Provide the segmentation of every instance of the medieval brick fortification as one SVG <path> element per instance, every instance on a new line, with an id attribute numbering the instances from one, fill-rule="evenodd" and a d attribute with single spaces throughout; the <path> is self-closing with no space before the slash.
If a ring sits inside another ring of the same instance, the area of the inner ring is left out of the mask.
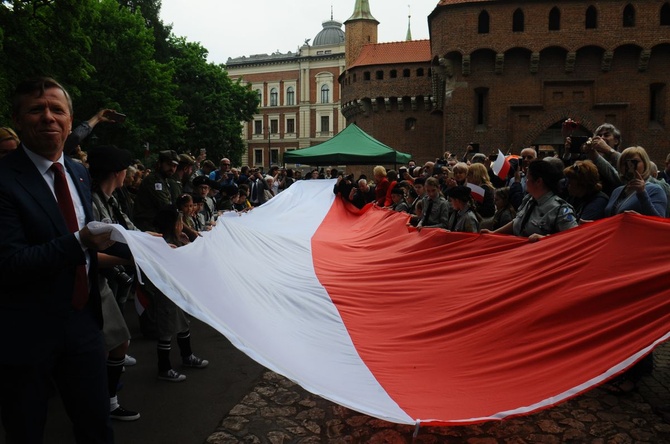
<path id="1" fill-rule="evenodd" d="M 535 0 L 531 2 L 441 0 L 429 17 L 430 41 L 412 41 L 381 44 L 363 40 L 371 35 L 360 30 L 372 24 L 369 16 L 355 14 L 346 23 L 347 48 L 359 46 L 361 50 L 339 78 L 342 89 L 342 111 L 348 123 L 354 122 L 375 137 L 399 150 L 412 153 L 418 161 L 432 160 L 447 150 L 461 153 L 469 142 L 478 142 L 484 152 L 498 150 L 517 152 L 524 146 L 534 145 L 562 150 L 561 123 L 568 117 L 581 123 L 580 132 L 588 133 L 604 122 L 613 123 L 622 131 L 624 146 L 642 145 L 658 164 L 670 150 L 668 79 L 670 75 L 670 2 L 650 1 L 553 1 Z"/>

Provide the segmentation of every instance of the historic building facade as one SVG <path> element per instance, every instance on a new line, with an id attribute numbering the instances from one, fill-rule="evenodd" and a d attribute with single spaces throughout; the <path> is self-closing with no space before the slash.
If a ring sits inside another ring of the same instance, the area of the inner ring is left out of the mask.
<path id="1" fill-rule="evenodd" d="M 433 98 L 430 40 L 412 41 L 408 27 L 408 40 L 401 42 L 377 43 L 377 27 L 380 23 L 371 15 L 368 0 L 356 0 L 353 14 L 345 23 L 347 66 L 339 80 L 342 87 L 342 112 L 348 124 L 355 123 L 362 129 L 383 143 L 393 148 L 410 154 L 418 161 L 434 160 L 442 154 L 442 114 L 436 110 Z"/>
<path id="2" fill-rule="evenodd" d="M 344 128 L 345 122 L 340 111 L 340 86 L 337 80 L 345 65 L 344 31 L 341 24 L 332 19 L 323 23 L 323 27 L 310 44 L 308 39 L 297 52 L 267 54 L 230 58 L 225 67 L 233 80 L 240 78 L 257 92 L 260 100 L 259 112 L 254 117 L 253 121 L 243 123 L 243 137 L 247 145 L 247 165 L 267 168 L 282 163 L 283 153 L 290 150 L 307 147 L 326 141 Z"/>
<path id="3" fill-rule="evenodd" d="M 568 117 L 581 123 L 584 130 L 592 131 L 603 122 L 613 123 L 621 130 L 624 146 L 643 145 L 655 160 L 660 161 L 670 149 L 668 75 L 670 71 L 670 3 L 657 1 L 601 1 L 597 2 L 567 1 L 556 2 L 540 0 L 534 2 L 442 0 L 429 17 L 434 93 L 437 108 L 443 113 L 444 146 L 461 146 L 475 140 L 488 150 L 499 148 L 516 152 L 522 147 L 532 145 L 549 145 L 560 150 L 563 144 L 560 124 Z"/>
<path id="4" fill-rule="evenodd" d="M 354 14 L 345 24 L 347 43 L 347 67 L 339 79 L 343 89 L 342 110 L 349 124 L 353 122 L 386 144 L 413 154 L 420 161 L 430 160 L 449 150 L 460 154 L 469 142 L 478 142 L 485 152 L 497 150 L 517 152 L 524 146 L 535 145 L 562 149 L 561 123 L 568 117 L 581 123 L 581 132 L 592 132 L 600 123 L 609 122 L 621 128 L 624 146 L 643 145 L 658 164 L 670 150 L 668 74 L 670 70 L 670 1 L 573 1 L 441 0 L 428 18 L 430 41 L 377 44 L 376 20 L 372 17 L 367 0 L 356 0 Z"/>

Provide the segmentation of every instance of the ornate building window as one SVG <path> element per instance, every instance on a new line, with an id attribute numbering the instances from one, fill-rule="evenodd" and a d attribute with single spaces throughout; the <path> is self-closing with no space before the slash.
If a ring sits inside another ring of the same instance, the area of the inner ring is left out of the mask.
<path id="1" fill-rule="evenodd" d="M 549 24 L 548 29 L 551 30 L 560 30 L 560 11 L 557 7 L 553 7 L 555 8 L 552 8 L 549 14 Z"/>
<path id="2" fill-rule="evenodd" d="M 276 88 L 271 88 L 270 93 L 270 106 L 278 106 L 278 92 Z"/>
<path id="3" fill-rule="evenodd" d="M 513 32 L 523 32 L 525 27 L 525 19 L 523 11 L 519 8 L 514 11 L 513 16 Z"/>
<path id="4" fill-rule="evenodd" d="M 263 132 L 263 124 L 262 120 L 255 120 L 254 123 L 254 134 L 259 135 L 261 135 Z"/>
<path id="5" fill-rule="evenodd" d="M 636 14 L 635 9 L 632 4 L 628 4 L 624 9 L 623 14 L 623 27 L 634 27 L 635 25 L 635 18 Z"/>
<path id="6" fill-rule="evenodd" d="M 263 149 L 254 149 L 254 165 L 261 166 L 263 165 Z"/>
<path id="7" fill-rule="evenodd" d="M 274 119 L 270 120 L 270 133 L 273 134 L 277 134 L 279 131 L 278 121 L 277 119 Z"/>
<path id="8" fill-rule="evenodd" d="M 286 104 L 290 106 L 295 104 L 295 92 L 293 87 L 289 86 L 286 91 Z"/>
<path id="9" fill-rule="evenodd" d="M 286 120 L 286 132 L 287 134 L 291 134 L 295 133 L 295 119 L 291 118 L 290 118 Z"/>
<path id="10" fill-rule="evenodd" d="M 597 11 L 595 7 L 593 6 L 589 6 L 586 11 L 585 20 L 585 28 L 588 29 L 596 29 L 597 27 Z"/>
<path id="11" fill-rule="evenodd" d="M 320 132 L 324 135 L 330 131 L 330 121 L 329 116 L 321 116 L 320 121 L 321 125 Z"/>
<path id="12" fill-rule="evenodd" d="M 490 20 L 489 15 L 487 11 L 483 11 L 479 14 L 478 21 L 478 33 L 481 34 L 488 34 L 489 32 L 489 24 Z"/>
<path id="13" fill-rule="evenodd" d="M 330 101 L 330 91 L 329 86 L 325 84 L 321 86 L 321 103 L 329 103 Z"/>
<path id="14" fill-rule="evenodd" d="M 263 98 L 261 89 L 255 89 L 259 103 L 259 106 L 263 106 Z"/>
<path id="15" fill-rule="evenodd" d="M 275 165 L 279 164 L 279 148 L 271 148 L 270 151 L 270 165 Z"/>
<path id="16" fill-rule="evenodd" d="M 665 2 L 661 8 L 660 13 L 660 25 L 663 26 L 670 26 L 670 3 Z"/>

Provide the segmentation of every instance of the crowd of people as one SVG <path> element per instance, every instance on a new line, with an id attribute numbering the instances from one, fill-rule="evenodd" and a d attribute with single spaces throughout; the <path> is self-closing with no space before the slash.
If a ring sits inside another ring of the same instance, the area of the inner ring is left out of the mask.
<path id="1" fill-rule="evenodd" d="M 456 155 L 448 152 L 434 162 L 426 162 L 422 167 L 411 164 L 396 171 L 377 166 L 373 169 L 374 185 L 370 184 L 365 176 L 355 180 L 352 176 L 340 176 L 333 192 L 360 208 L 368 203 L 408 214 L 408 225 L 416 227 L 417 231 L 428 227 L 457 232 L 509 234 L 528 238 L 529 242 L 536 242 L 544 237 L 604 218 L 627 212 L 663 218 L 670 217 L 670 153 L 666 156 L 664 168 L 660 172 L 642 146 L 631 146 L 621 150 L 621 132 L 611 124 L 603 124 L 595 130 L 593 136 L 573 147 L 570 136 L 565 139 L 565 155 L 539 158 L 535 147 L 523 148 L 519 157 L 509 160 L 510 166 L 503 178 L 493 172 L 492 165 L 500 154 L 465 156 L 459 161 Z M 612 393 L 627 393 L 635 389 L 639 378 L 653 367 L 650 354 L 623 374 L 603 386 Z M 669 405 L 661 408 L 663 415 L 670 414 Z"/>
<path id="2" fill-rule="evenodd" d="M 205 368 L 209 362 L 193 354 L 188 317 L 145 277 L 139 286 L 129 249 L 112 241 L 108 233 L 91 233 L 86 224 L 91 221 L 120 224 L 128 230 L 141 230 L 161 237 L 175 249 L 195 241 L 216 224 L 218 216 L 225 211 L 246 212 L 269 201 L 299 180 L 335 179 L 334 192 L 358 208 L 374 205 L 407 214 L 407 224 L 419 232 L 426 227 L 458 232 L 512 234 L 533 240 L 627 211 L 658 217 L 670 216 L 670 154 L 660 173 L 642 146 L 621 147 L 621 133 L 611 124 L 602 125 L 576 149 L 570 149 L 573 140 L 566 138 L 566 156 L 539 158 L 534 147 L 523 148 L 503 178 L 491 170 L 497 156 L 474 153 L 471 145 L 462 159 L 451 153 L 419 167 L 413 160 L 396 171 L 376 165 L 370 177 L 348 175 L 334 168 L 315 168 L 303 176 L 301 171 L 273 166 L 267 172 L 247 166 L 235 167 L 225 156 L 216 164 L 207 158 L 206 149 L 180 154 L 171 150 L 160 151 L 154 165 L 144 165 L 125 150 L 108 144 L 82 151 L 80 144 L 99 122 L 117 123 L 119 114 L 106 108 L 73 130 L 72 103 L 68 92 L 53 78 L 36 78 L 17 86 L 13 104 L 14 128 L 0 128 L 0 226 L 4 234 L 0 244 L 0 273 L 6 283 L 0 303 L 1 327 L 5 337 L 21 337 L 9 346 L 0 364 L 0 406 L 8 442 L 40 442 L 51 383 L 56 383 L 71 418 L 78 442 L 112 442 L 110 419 L 129 421 L 140 419 L 140 413 L 121 407 L 116 391 L 124 368 L 136 362 L 128 353 L 131 338 L 123 316 L 125 303 L 133 293 L 150 302 L 139 320 L 143 334 L 157 339 L 157 378 L 176 383 L 186 379 L 169 358 L 175 336 L 183 366 Z M 638 366 L 610 384 L 611 391 L 630 391 L 639 372 Z M 46 273 L 45 279 L 35 283 L 34 276 Z"/>
<path id="3" fill-rule="evenodd" d="M 643 147 L 634 146 L 618 151 L 621 143 L 621 133 L 611 124 L 603 124 L 578 149 L 570 151 L 571 138 L 566 138 L 566 157 L 551 156 L 539 158 L 535 147 L 523 148 L 519 156 L 508 160 L 510 167 L 502 178 L 491 170 L 498 154 L 488 156 L 481 154 L 459 160 L 450 152 L 434 162 L 426 162 L 422 167 L 412 166 L 400 168 L 398 172 L 378 166 L 373 169 L 373 183 L 368 182 L 367 177 L 340 176 L 334 191 L 359 208 L 369 203 L 408 214 L 408 224 L 416 227 L 418 231 L 425 227 L 438 227 L 449 231 L 510 234 L 526 237 L 531 241 L 593 221 L 628 211 L 650 216 L 670 217 L 670 185 L 667 180 L 670 173 L 670 155 L 666 157 L 664 169 L 660 172 Z"/>

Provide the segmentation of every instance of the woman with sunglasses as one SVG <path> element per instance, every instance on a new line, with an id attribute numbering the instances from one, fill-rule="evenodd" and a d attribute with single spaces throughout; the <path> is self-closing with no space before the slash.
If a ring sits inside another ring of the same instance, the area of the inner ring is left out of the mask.
<path id="1" fill-rule="evenodd" d="M 645 149 L 639 146 L 635 146 L 624 149 L 617 164 L 617 168 L 623 184 L 614 190 L 605 209 L 605 215 L 611 216 L 628 211 L 633 211 L 643 215 L 662 217 L 666 217 L 668 213 L 668 198 L 661 187 L 648 181 L 651 169 L 651 162 Z"/>

